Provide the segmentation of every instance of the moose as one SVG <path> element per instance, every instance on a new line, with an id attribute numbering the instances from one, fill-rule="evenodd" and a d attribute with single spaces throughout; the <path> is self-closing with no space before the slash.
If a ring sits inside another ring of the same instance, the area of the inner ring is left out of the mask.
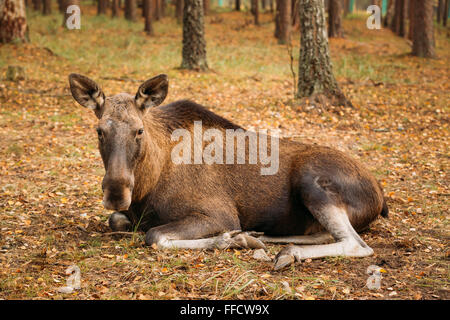
<path id="1" fill-rule="evenodd" d="M 99 149 L 105 170 L 102 186 L 104 208 L 114 211 L 109 218 L 109 226 L 114 231 L 140 230 L 144 232 L 146 245 L 156 244 L 158 248 L 205 249 L 235 247 L 263 248 L 267 242 L 291 244 L 282 249 L 275 258 L 274 269 L 279 269 L 305 259 L 332 256 L 366 257 L 374 253 L 357 233 L 366 229 L 380 215 L 387 218 L 388 210 L 380 184 L 362 165 L 344 153 L 329 147 L 305 144 L 284 138 L 279 139 L 279 169 L 274 175 L 261 175 L 260 164 L 184 164 L 171 161 L 171 151 L 175 143 L 171 138 L 171 133 L 180 128 L 191 131 L 195 121 L 201 121 L 204 127 L 222 131 L 242 128 L 194 102 L 183 100 L 161 106 L 168 93 L 168 76 L 163 74 L 145 81 L 139 87 L 135 95 L 120 93 L 108 98 L 94 81 L 82 75 L 70 73 L 69 82 L 72 96 L 80 105 L 93 110 L 98 120 L 97 130 Z"/>

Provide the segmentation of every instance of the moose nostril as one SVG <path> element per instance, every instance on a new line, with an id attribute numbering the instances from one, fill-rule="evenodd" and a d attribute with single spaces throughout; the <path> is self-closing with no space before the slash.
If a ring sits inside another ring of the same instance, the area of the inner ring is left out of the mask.
<path id="1" fill-rule="evenodd" d="M 129 188 L 124 188 L 121 190 L 116 189 L 113 191 L 109 189 L 105 189 L 103 200 L 103 204 L 106 209 L 111 210 L 120 211 L 127 210 L 131 203 L 131 192 Z"/>

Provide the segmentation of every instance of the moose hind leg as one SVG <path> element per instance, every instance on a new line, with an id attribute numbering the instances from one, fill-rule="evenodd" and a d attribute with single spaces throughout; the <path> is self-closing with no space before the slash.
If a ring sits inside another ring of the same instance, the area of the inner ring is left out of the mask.
<path id="1" fill-rule="evenodd" d="M 331 242 L 334 238 L 327 232 L 320 232 L 309 235 L 305 235 L 283 236 L 271 236 L 261 235 L 258 239 L 265 243 L 288 243 L 306 245 L 312 245 L 323 244 Z"/>
<path id="2" fill-rule="evenodd" d="M 294 262 L 310 258 L 310 259 L 331 256 L 338 256 L 361 257 L 369 256 L 373 254 L 373 250 L 362 240 L 352 226 L 345 210 L 334 205 L 327 205 L 320 209 L 311 211 L 314 216 L 325 228 L 332 235 L 336 242 L 331 244 L 302 246 L 290 246 L 283 249 L 279 252 L 275 259 L 274 269 L 278 270 Z"/>

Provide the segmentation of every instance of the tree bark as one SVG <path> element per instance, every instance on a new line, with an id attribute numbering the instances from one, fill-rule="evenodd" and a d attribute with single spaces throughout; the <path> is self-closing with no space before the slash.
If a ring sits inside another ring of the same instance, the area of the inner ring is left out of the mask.
<path id="1" fill-rule="evenodd" d="M 36 11 L 41 11 L 42 7 L 42 0 L 33 0 L 33 9 Z"/>
<path id="2" fill-rule="evenodd" d="M 292 30 L 299 30 L 299 15 L 298 4 L 298 0 L 293 0 L 291 1 L 291 5 L 292 11 L 291 9 L 292 21 Z"/>
<path id="3" fill-rule="evenodd" d="M 163 18 L 165 16 L 166 2 L 165 0 L 159 0 L 160 2 L 160 8 L 159 6 L 160 12 L 160 18 Z"/>
<path id="4" fill-rule="evenodd" d="M 331 37 L 339 38 L 343 37 L 342 22 L 342 11 L 341 0 L 330 0 L 329 3 L 329 10 L 328 23 L 329 26 L 328 31 L 328 36 Z"/>
<path id="5" fill-rule="evenodd" d="M 445 0 L 445 3 L 443 17 L 443 26 L 447 26 L 447 22 L 449 13 L 449 0 Z"/>
<path id="6" fill-rule="evenodd" d="M 72 5 L 75 5 L 80 6 L 80 0 L 62 0 L 62 6 L 63 18 L 63 22 L 62 24 L 65 29 L 68 26 L 66 25 L 67 19 L 72 15 L 67 13 L 67 8 Z"/>
<path id="7" fill-rule="evenodd" d="M 287 44 L 289 40 L 290 35 L 292 26 L 291 4 L 291 0 L 280 0 L 279 2 L 280 6 L 279 11 L 279 32 L 278 43 L 281 44 Z"/>
<path id="8" fill-rule="evenodd" d="M 153 34 L 152 18 L 153 20 L 152 13 L 152 8 L 151 1 L 153 0 L 143 0 L 143 8 L 145 21 L 145 25 L 144 30 L 148 35 L 153 35 L 154 33 Z"/>
<path id="9" fill-rule="evenodd" d="M 393 21 L 391 28 L 391 30 L 401 37 L 404 37 L 406 33 L 406 13 L 407 5 L 406 0 L 396 0 L 395 3 L 395 7 Z"/>
<path id="10" fill-rule="evenodd" d="M 254 17 L 254 24 L 256 25 L 260 25 L 259 20 L 259 1 L 257 0 L 251 0 L 253 11 L 252 9 L 252 13 Z"/>
<path id="11" fill-rule="evenodd" d="M 27 25 L 25 5 L 24 0 L 2 0 L 0 3 L 0 43 L 7 43 L 18 40 L 22 42 L 28 42 L 28 30 Z"/>
<path id="12" fill-rule="evenodd" d="M 437 14 L 437 23 L 440 24 L 443 17 L 444 6 L 445 4 L 444 5 L 444 0 L 440 0 L 438 1 Z"/>
<path id="13" fill-rule="evenodd" d="M 204 35 L 203 0 L 185 0 L 184 3 L 183 28 L 183 34 L 182 61 L 181 68 L 200 71 L 207 70 L 208 66 L 206 58 L 206 43 Z"/>
<path id="14" fill-rule="evenodd" d="M 178 24 L 179 23 L 181 23 L 183 18 L 183 14 L 184 0 L 176 0 L 176 9 L 175 7 L 176 12 L 176 16 Z"/>
<path id="15" fill-rule="evenodd" d="M 412 41 L 413 40 L 414 30 L 414 26 L 415 22 L 414 19 L 415 15 L 414 2 L 410 0 L 408 10 L 409 26 L 408 35 L 408 39 Z"/>
<path id="16" fill-rule="evenodd" d="M 420 57 L 431 58 L 435 58 L 434 30 L 433 23 L 433 0 L 410 0 L 414 2 L 413 4 L 415 13 L 414 18 L 415 23 L 413 36 L 413 40 L 412 55 Z"/>
<path id="17" fill-rule="evenodd" d="M 125 0 L 125 18 L 128 20 L 132 21 L 136 21 L 137 19 L 137 7 L 136 0 Z"/>
<path id="18" fill-rule="evenodd" d="M 58 9 L 60 13 L 64 13 L 64 8 L 65 10 L 64 4 L 65 0 L 58 0 Z"/>
<path id="19" fill-rule="evenodd" d="M 325 21 L 325 13 L 323 0 L 299 0 L 301 44 L 300 49 L 298 87 L 296 98 L 299 99 L 307 97 L 317 97 L 325 96 L 334 105 L 338 105 L 353 106 L 345 97 L 338 85 L 332 71 L 332 67 L 329 50 Z"/>
<path id="20" fill-rule="evenodd" d="M 98 0 L 97 13 L 97 15 L 106 14 L 107 14 L 108 0 Z"/>
<path id="21" fill-rule="evenodd" d="M 349 12 L 349 0 L 344 0 L 343 6 L 344 16 L 346 16 Z"/>
<path id="22" fill-rule="evenodd" d="M 120 8 L 119 4 L 119 0 L 112 0 L 112 17 L 117 17 L 119 16 Z"/>
<path id="23" fill-rule="evenodd" d="M 160 8 L 161 4 L 161 0 L 154 0 L 154 6 L 153 17 L 156 21 L 160 20 L 161 16 L 160 14 L 161 12 Z"/>
<path id="24" fill-rule="evenodd" d="M 280 13 L 281 1 L 283 0 L 276 0 L 275 5 L 276 5 L 275 10 L 275 27 L 274 34 L 275 38 L 279 39 L 280 37 L 281 28 L 280 27 L 281 22 Z"/>
<path id="25" fill-rule="evenodd" d="M 203 0 L 204 16 L 209 15 L 210 5 L 210 0 Z"/>
<path id="26" fill-rule="evenodd" d="M 51 3 L 53 2 L 50 0 L 43 0 L 43 15 L 50 15 L 52 12 Z"/>
<path id="27" fill-rule="evenodd" d="M 387 27 L 391 29 L 392 31 L 392 28 L 394 17 L 395 4 L 395 0 L 388 0 L 388 6 L 386 14 L 384 21 L 384 27 Z"/>

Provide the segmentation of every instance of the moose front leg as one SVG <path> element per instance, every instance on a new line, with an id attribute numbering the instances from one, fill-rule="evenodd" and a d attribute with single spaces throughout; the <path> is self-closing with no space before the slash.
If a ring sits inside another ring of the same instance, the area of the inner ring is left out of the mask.
<path id="1" fill-rule="evenodd" d="M 146 234 L 146 244 L 149 245 L 155 244 L 161 248 L 205 249 L 219 249 L 243 247 L 252 248 L 265 248 L 264 244 L 259 240 L 248 233 L 238 230 L 240 225 L 231 225 L 220 223 L 209 217 L 203 215 L 187 216 L 184 219 L 149 229 Z M 220 235 L 210 237 L 211 235 L 221 233 Z M 231 229 L 236 230 L 226 232 Z"/>

